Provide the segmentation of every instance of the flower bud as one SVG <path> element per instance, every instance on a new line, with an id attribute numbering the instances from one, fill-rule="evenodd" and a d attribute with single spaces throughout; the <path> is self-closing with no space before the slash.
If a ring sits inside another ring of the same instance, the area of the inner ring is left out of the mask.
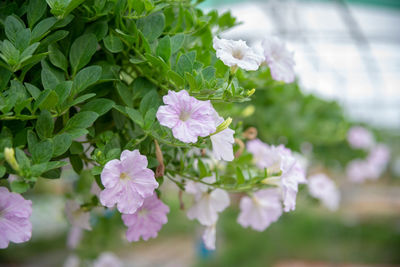
<path id="1" fill-rule="evenodd" d="M 19 171 L 19 166 L 15 158 L 15 153 L 13 148 L 8 148 L 7 146 L 4 150 L 4 154 L 5 158 L 8 163 L 15 171 Z"/>
<path id="2" fill-rule="evenodd" d="M 229 126 L 232 122 L 232 118 L 229 117 L 217 127 L 216 131 L 212 134 L 210 135 L 214 135 L 228 128 Z"/>
<path id="3" fill-rule="evenodd" d="M 255 92 L 255 88 L 252 89 L 247 92 L 247 96 L 249 97 L 253 95 Z"/>

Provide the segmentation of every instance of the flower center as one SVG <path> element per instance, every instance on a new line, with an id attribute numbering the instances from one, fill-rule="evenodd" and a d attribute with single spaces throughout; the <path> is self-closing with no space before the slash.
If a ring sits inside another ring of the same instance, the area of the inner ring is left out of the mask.
<path id="1" fill-rule="evenodd" d="M 138 210 L 138 215 L 139 217 L 143 217 L 147 215 L 148 214 L 148 210 L 147 209 L 143 209 L 139 211 Z"/>
<path id="2" fill-rule="evenodd" d="M 189 112 L 185 111 L 181 111 L 180 116 L 179 114 L 179 119 L 182 121 L 187 121 L 190 117 L 191 114 Z"/>
<path id="3" fill-rule="evenodd" d="M 232 56 L 235 58 L 240 60 L 243 59 L 244 55 L 241 50 L 236 49 L 238 50 L 233 50 Z"/>
<path id="4" fill-rule="evenodd" d="M 126 180 L 130 178 L 128 174 L 124 172 L 123 171 L 120 175 L 120 179 L 122 180 Z"/>

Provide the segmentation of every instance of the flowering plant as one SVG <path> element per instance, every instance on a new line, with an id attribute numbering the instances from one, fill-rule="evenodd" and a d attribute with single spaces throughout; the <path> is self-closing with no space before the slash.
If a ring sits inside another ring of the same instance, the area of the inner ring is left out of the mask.
<path id="1" fill-rule="evenodd" d="M 146 240 L 155 237 L 167 219 L 169 208 L 163 201 L 163 183 L 166 178 L 192 197 L 194 202 L 187 210 L 187 216 L 205 226 L 203 235 L 204 243 L 209 249 L 214 249 L 218 215 L 231 204 L 229 192 L 241 193 L 239 224 L 261 231 L 280 217 L 282 213 L 294 210 L 299 184 L 306 183 L 304 168 L 289 149 L 283 146 L 268 145 L 257 139 L 256 130 L 243 128 L 243 116 L 231 109 L 232 103 L 250 101 L 261 78 L 266 83 L 280 85 L 294 81 L 293 58 L 282 42 L 274 38 L 263 41 L 264 52 L 259 53 L 244 42 L 218 38 L 222 31 L 236 24 L 228 12 L 220 16 L 216 11 L 205 13 L 189 1 L 111 0 L 45 0 L 7 1 L 1 4 L 0 61 L 0 117 L 1 121 L 0 146 L 0 201 L 0 244 L 3 249 L 11 242 L 25 242 L 31 235 L 30 223 L 31 203 L 20 195 L 31 190 L 39 179 L 59 179 L 63 171 L 71 166 L 84 186 L 77 187 L 70 193 L 65 212 L 73 228 L 91 231 L 90 212 L 97 207 L 112 209 L 116 207 L 127 227 L 126 236 L 128 241 Z M 21 230 L 14 234 L 8 222 L 14 222 Z"/>

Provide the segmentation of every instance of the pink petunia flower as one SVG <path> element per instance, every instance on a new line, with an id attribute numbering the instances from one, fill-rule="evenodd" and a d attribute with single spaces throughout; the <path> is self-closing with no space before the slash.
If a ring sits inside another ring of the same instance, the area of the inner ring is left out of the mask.
<path id="1" fill-rule="evenodd" d="M 294 67 L 295 63 L 293 59 L 293 52 L 288 51 L 286 47 L 282 41 L 276 37 L 270 37 L 263 40 L 262 45 L 264 52 L 265 60 L 270 69 L 271 75 L 273 79 L 278 81 L 282 81 L 286 83 L 290 83 L 294 81 L 295 77 Z"/>
<path id="2" fill-rule="evenodd" d="M 167 223 L 168 219 L 166 214 L 169 212 L 169 207 L 159 200 L 156 194 L 153 195 L 145 199 L 142 206 L 133 214 L 123 214 L 122 217 L 124 223 L 128 228 L 126 235 L 127 239 L 131 242 L 135 241 L 139 241 L 140 237 L 146 241 L 150 238 L 154 238 L 157 237 L 158 232 L 162 227 L 163 224 Z"/>
<path id="3" fill-rule="evenodd" d="M 20 194 L 9 192 L 6 187 L 0 187 L 0 249 L 7 248 L 9 244 L 9 242 L 20 243 L 28 241 L 31 237 L 32 231 L 32 225 L 29 219 L 31 215 L 32 211 L 32 202 L 29 200 L 25 200 Z"/>
<path id="4" fill-rule="evenodd" d="M 220 39 L 218 37 L 214 37 L 213 42 L 213 47 L 216 51 L 216 56 L 226 65 L 230 67 L 239 67 L 245 70 L 254 71 L 258 69 L 263 60 L 263 57 L 255 52 L 252 48 L 248 47 L 245 41 L 241 40 L 236 41 L 232 40 Z"/>
<path id="5" fill-rule="evenodd" d="M 337 187 L 333 180 L 331 180 L 326 174 L 321 173 L 312 175 L 308 179 L 308 187 L 310 195 L 318 199 L 329 209 L 333 211 L 338 209 L 340 200 L 340 192 Z"/>
<path id="6" fill-rule="evenodd" d="M 101 174 L 101 180 L 105 188 L 100 194 L 100 202 L 105 206 L 111 208 L 116 204 L 119 211 L 126 214 L 133 214 L 142 205 L 145 198 L 151 196 L 158 185 L 154 177 L 154 172 L 147 168 L 148 163 L 146 157 L 140 154 L 139 150 L 130 151 L 128 150 L 123 150 L 120 160 L 115 159 L 108 162 L 105 166 Z"/>
<path id="7" fill-rule="evenodd" d="M 186 90 L 182 90 L 178 92 L 170 91 L 163 98 L 164 105 L 159 107 L 156 115 L 161 125 L 171 128 L 174 137 L 183 142 L 188 143 L 193 143 L 197 142 L 198 137 L 205 137 L 215 132 L 216 128 L 214 121 L 213 114 L 215 112 L 209 100 L 205 101 L 200 101 L 195 98 L 190 96 Z"/>
<path id="8" fill-rule="evenodd" d="M 349 162 L 346 167 L 346 174 L 349 180 L 356 183 L 360 183 L 367 179 L 370 174 L 369 171 L 369 166 L 367 161 L 359 159 L 356 159 Z"/>
<path id="9" fill-rule="evenodd" d="M 223 190 L 218 188 L 211 191 L 209 186 L 198 182 L 188 181 L 185 188 L 185 191 L 190 194 L 194 195 L 194 199 L 195 201 L 193 205 L 187 212 L 188 218 L 192 220 L 197 219 L 201 224 L 206 226 L 210 226 L 216 223 L 218 219 L 218 213 L 223 211 L 229 206 L 230 202 L 229 196 L 227 192 Z M 214 183 L 216 179 L 213 177 L 206 177 L 201 180 L 208 183 Z"/>
<path id="10" fill-rule="evenodd" d="M 350 128 L 347 134 L 347 139 L 351 147 L 357 149 L 368 149 L 372 147 L 374 145 L 375 141 L 373 136 L 371 132 L 363 127 L 359 126 L 355 126 L 351 128 Z"/>
<path id="11" fill-rule="evenodd" d="M 250 227 L 258 231 L 263 231 L 272 223 L 278 220 L 282 213 L 281 196 L 280 192 L 276 189 L 265 189 L 255 192 L 251 198 L 247 196 L 241 198 L 240 203 L 240 213 L 237 220 L 239 224 L 245 227 Z"/>

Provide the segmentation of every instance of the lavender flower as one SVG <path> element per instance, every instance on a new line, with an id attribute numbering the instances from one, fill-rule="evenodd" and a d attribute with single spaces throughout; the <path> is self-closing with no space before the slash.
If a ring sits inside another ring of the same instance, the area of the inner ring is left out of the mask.
<path id="1" fill-rule="evenodd" d="M 272 223 L 278 220 L 278 219 L 282 214 L 281 196 L 280 192 L 276 189 L 266 189 L 255 192 L 251 198 L 246 196 L 241 198 L 240 203 L 240 213 L 238 217 L 238 223 L 244 227 L 250 227 L 258 231 L 263 231 Z"/>
<path id="2" fill-rule="evenodd" d="M 273 79 L 278 81 L 282 81 L 286 83 L 290 83 L 294 81 L 295 77 L 294 68 L 295 63 L 293 59 L 293 53 L 288 51 L 286 47 L 282 41 L 275 37 L 270 37 L 263 40 L 262 45 L 264 52 L 265 60 L 270 69 L 271 75 Z"/>
<path id="3" fill-rule="evenodd" d="M 169 211 L 169 207 L 159 200 L 156 194 L 155 194 L 145 199 L 142 206 L 133 214 L 123 214 L 122 217 L 124 223 L 128 228 L 126 235 L 128 241 L 139 241 L 140 237 L 146 241 L 150 238 L 155 238 L 162 227 L 163 224 L 167 223 L 168 220 L 166 215 Z"/>
<path id="4" fill-rule="evenodd" d="M 110 160 L 105 166 L 101 174 L 101 179 L 105 189 L 100 194 L 100 202 L 105 206 L 110 208 L 116 204 L 119 211 L 126 214 L 133 214 L 142 205 L 145 198 L 151 196 L 158 185 L 154 177 L 153 171 L 147 168 L 147 158 L 140 154 L 139 150 L 130 151 L 128 150 L 123 150 L 120 160 Z"/>
<path id="5" fill-rule="evenodd" d="M 122 261 L 114 254 L 110 252 L 103 252 L 99 257 L 98 259 L 94 261 L 93 266 L 94 267 L 122 267 L 123 265 Z"/>
<path id="6" fill-rule="evenodd" d="M 215 250 L 216 234 L 216 224 L 212 224 L 214 225 L 208 226 L 206 227 L 203 233 L 202 238 L 203 242 L 205 246 L 208 250 Z"/>
<path id="7" fill-rule="evenodd" d="M 351 147 L 357 149 L 367 149 L 371 148 L 374 144 L 374 138 L 371 132 L 364 128 L 364 127 L 359 126 L 355 126 L 351 128 L 350 129 L 347 134 L 347 139 Z"/>
<path id="8" fill-rule="evenodd" d="M 7 248 L 9 244 L 9 242 L 20 243 L 28 241 L 31 237 L 32 231 L 32 225 L 28 218 L 31 216 L 32 210 L 32 202 L 29 200 L 25 200 L 20 194 L 9 192 L 6 187 L 0 187 L 0 249 Z"/>
<path id="9" fill-rule="evenodd" d="M 156 115 L 161 125 L 171 128 L 174 137 L 183 142 L 188 143 L 192 143 L 197 142 L 198 137 L 205 137 L 215 132 L 216 128 L 213 117 L 214 109 L 209 101 L 201 101 L 189 95 L 187 91 L 183 90 L 178 92 L 170 91 L 163 98 L 164 105 L 159 107 Z"/>
<path id="10" fill-rule="evenodd" d="M 340 193 L 335 183 L 325 174 L 322 173 L 318 174 L 314 174 L 308 178 L 308 187 L 310 195 L 318 199 L 329 209 L 333 211 L 338 209 L 339 204 L 340 200 Z"/>

